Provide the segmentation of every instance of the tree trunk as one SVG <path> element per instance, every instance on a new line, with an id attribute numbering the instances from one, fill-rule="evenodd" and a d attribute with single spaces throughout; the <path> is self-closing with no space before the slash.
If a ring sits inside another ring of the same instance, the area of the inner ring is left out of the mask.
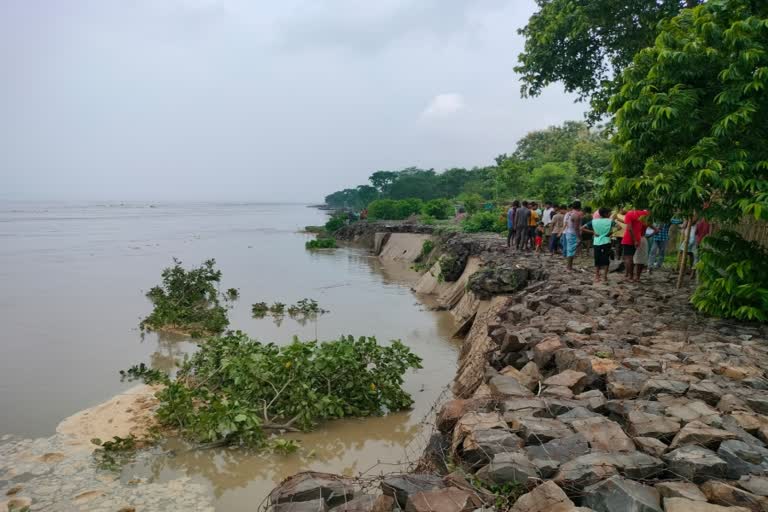
<path id="1" fill-rule="evenodd" d="M 682 253 L 682 262 L 680 266 L 676 286 L 677 289 L 681 288 L 684 274 L 686 269 L 686 264 L 688 259 L 687 255 L 688 251 L 688 243 L 692 226 L 692 220 L 690 217 L 687 222 L 687 226 L 684 232 L 684 238 L 682 244 L 683 248 Z"/>

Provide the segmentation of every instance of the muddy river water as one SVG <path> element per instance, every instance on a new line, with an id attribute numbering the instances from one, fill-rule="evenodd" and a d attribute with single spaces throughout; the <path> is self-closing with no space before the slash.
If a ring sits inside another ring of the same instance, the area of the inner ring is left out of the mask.
<path id="1" fill-rule="evenodd" d="M 142 337 L 136 325 L 151 307 L 143 293 L 158 282 L 160 271 L 176 257 L 189 266 L 214 257 L 223 273 L 222 288 L 237 287 L 242 295 L 230 313 L 231 326 L 263 341 L 288 342 L 295 334 L 303 339 L 332 339 L 342 334 L 373 335 L 381 341 L 400 338 L 424 359 L 424 368 L 407 376 L 406 386 L 415 398 L 414 410 L 376 418 L 329 422 L 312 433 L 297 435 L 303 448 L 291 455 L 265 455 L 241 449 L 189 450 L 178 441 L 170 440 L 163 445 L 165 452 L 124 468 L 120 479 L 129 482 L 137 478 L 157 484 L 184 476 L 207 487 L 216 510 L 252 510 L 281 478 L 304 468 L 350 474 L 388 472 L 417 457 L 425 441 L 421 421 L 455 374 L 457 343 L 450 338 L 453 324 L 448 313 L 434 312 L 423 306 L 408 288 L 415 275 L 405 265 L 384 265 L 361 249 L 349 248 L 312 252 L 303 249 L 308 236 L 299 232 L 303 226 L 324 223 L 325 213 L 302 205 L 273 204 L 143 203 L 0 203 L 0 324 L 2 328 L 0 376 L 0 433 L 30 438 L 51 436 L 63 418 L 106 400 L 133 384 L 120 383 L 118 371 L 140 361 L 166 370 L 196 345 L 189 340 L 152 334 Z M 251 319 L 250 304 L 260 301 L 292 303 L 307 296 L 331 312 L 303 325 L 288 317 L 279 325 L 269 318 Z"/>

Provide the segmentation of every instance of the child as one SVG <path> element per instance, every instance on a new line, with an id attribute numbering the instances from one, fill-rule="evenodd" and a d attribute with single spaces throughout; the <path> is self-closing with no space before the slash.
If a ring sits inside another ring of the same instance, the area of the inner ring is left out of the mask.
<path id="1" fill-rule="evenodd" d="M 604 281 L 608 282 L 608 273 L 610 260 L 611 238 L 611 233 L 618 227 L 617 222 L 612 219 L 610 209 L 606 208 L 599 208 L 599 218 L 594 218 L 581 227 L 581 232 L 593 235 L 595 268 L 595 283 L 600 283 L 601 279 L 601 269 L 604 273 Z"/>
<path id="2" fill-rule="evenodd" d="M 535 253 L 540 254 L 543 241 L 544 231 L 544 226 L 543 222 L 538 222 L 535 233 Z"/>

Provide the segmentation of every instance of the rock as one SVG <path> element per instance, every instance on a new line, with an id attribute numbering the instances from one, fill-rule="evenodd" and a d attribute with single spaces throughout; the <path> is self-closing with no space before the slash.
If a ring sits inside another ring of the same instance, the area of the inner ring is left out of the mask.
<path id="1" fill-rule="evenodd" d="M 565 347 L 558 336 L 551 336 L 540 341 L 533 349 L 534 356 L 534 361 L 539 368 L 544 368 L 551 362 L 556 352 Z"/>
<path id="2" fill-rule="evenodd" d="M 630 413 L 634 411 L 638 411 L 658 415 L 664 415 L 667 406 L 657 401 L 638 400 L 610 400 L 606 402 L 605 407 L 609 412 L 627 420 Z"/>
<path id="3" fill-rule="evenodd" d="M 524 445 L 523 440 L 514 434 L 506 430 L 498 429 L 476 429 L 466 436 L 462 444 L 461 456 L 463 460 L 473 467 L 487 464 L 494 454 L 507 452 L 520 451 Z"/>
<path id="4" fill-rule="evenodd" d="M 515 483 L 527 485 L 529 479 L 536 479 L 540 477 L 536 467 L 527 457 L 524 453 L 502 453 L 494 455 L 491 463 L 477 471 L 476 476 L 482 480 L 496 484 Z"/>
<path id="5" fill-rule="evenodd" d="M 747 406 L 745 402 L 736 396 L 732 394 L 724 394 L 721 398 L 717 405 L 717 409 L 724 413 L 729 413 L 735 410 L 748 410 Z"/>
<path id="6" fill-rule="evenodd" d="M 574 421 L 581 420 L 589 418 L 601 418 L 601 415 L 583 407 L 576 407 L 563 414 L 557 416 L 558 420 L 564 422 L 562 423 L 570 424 Z"/>
<path id="7" fill-rule="evenodd" d="M 721 505 L 736 506 L 741 506 L 755 512 L 764 512 L 768 511 L 768 499 L 761 497 L 739 488 L 719 481 L 710 480 L 701 486 L 703 492 L 711 502 Z"/>
<path id="8" fill-rule="evenodd" d="M 401 508 L 405 507 L 410 497 L 418 493 L 426 491 L 431 491 L 444 488 L 445 486 L 441 478 L 437 476 L 429 474 L 417 474 L 406 474 L 389 476 L 381 481 L 381 488 L 384 495 L 393 497 Z"/>
<path id="9" fill-rule="evenodd" d="M 607 452 L 630 452 L 635 451 L 635 446 L 631 439 L 624 433 L 619 424 L 604 417 L 596 417 L 573 421 L 571 425 L 575 432 L 579 433 L 587 440 L 594 451 Z"/>
<path id="10" fill-rule="evenodd" d="M 379 495 L 374 503 L 370 512 L 392 512 L 395 507 L 396 503 L 395 499 L 391 496 L 383 495 Z"/>
<path id="11" fill-rule="evenodd" d="M 739 426 L 741 428 L 748 432 L 753 434 L 760 430 L 766 423 L 765 417 L 752 413 L 744 411 L 733 411 L 729 416 L 734 419 Z"/>
<path id="12" fill-rule="evenodd" d="M 501 411 L 505 413 L 505 417 L 508 413 L 517 417 L 533 416 L 531 417 L 551 417 L 551 413 L 547 409 L 547 403 L 542 398 L 521 398 L 519 399 L 509 399 L 501 402 L 500 407 Z"/>
<path id="13" fill-rule="evenodd" d="M 568 399 L 572 399 L 574 395 L 572 391 L 568 388 L 563 386 L 548 386 L 543 390 L 542 395 L 547 396 L 552 396 L 560 398 Z"/>
<path id="14" fill-rule="evenodd" d="M 718 505 L 710 504 L 699 501 L 695 501 L 683 498 L 664 498 L 663 502 L 665 512 L 750 512 L 749 509 L 741 507 L 725 507 Z"/>
<path id="15" fill-rule="evenodd" d="M 701 400 L 710 405 L 714 406 L 718 403 L 722 396 L 722 390 L 716 383 L 709 381 L 701 381 L 696 383 L 692 383 L 689 387 L 687 394 L 689 398 Z"/>
<path id="16" fill-rule="evenodd" d="M 596 483 L 619 473 L 631 479 L 647 479 L 656 475 L 664 470 L 664 461 L 641 452 L 632 452 L 630 453 L 591 453 L 581 456 L 562 464 L 554 480 L 559 484 L 568 488 L 574 486 L 578 488 Z"/>
<path id="17" fill-rule="evenodd" d="M 724 478 L 727 468 L 727 463 L 713 452 L 706 448 L 693 445 L 685 445 L 664 455 L 662 459 L 667 462 L 669 470 L 677 476 L 694 482 L 699 483 L 711 478 Z"/>
<path id="18" fill-rule="evenodd" d="M 647 437 L 635 437 L 633 440 L 637 447 L 642 451 L 654 457 L 659 457 L 667 451 L 668 447 L 665 443 L 655 438 Z"/>
<path id="19" fill-rule="evenodd" d="M 529 270 L 525 268 L 521 268 L 507 264 L 503 264 L 482 268 L 471 275 L 468 280 L 466 286 L 467 290 L 472 291 L 479 299 L 484 300 L 490 299 L 493 295 L 510 294 L 525 287 L 529 278 Z"/>
<path id="20" fill-rule="evenodd" d="M 455 453 L 459 450 L 463 443 L 465 437 L 475 430 L 483 430 L 496 429 L 507 430 L 507 425 L 500 414 L 496 412 L 485 413 L 473 412 L 469 412 L 460 418 L 457 422 L 453 430 L 452 449 Z"/>
<path id="21" fill-rule="evenodd" d="M 683 395 L 688 389 L 688 384 L 684 382 L 680 381 L 658 378 L 651 378 L 646 381 L 641 388 L 640 395 L 644 397 L 654 397 L 660 394 L 679 395 Z"/>
<path id="22" fill-rule="evenodd" d="M 287 502 L 273 505 L 270 512 L 327 512 L 329 509 L 326 503 L 321 497 L 317 499 L 297 502 Z"/>
<path id="23" fill-rule="evenodd" d="M 580 334 L 591 334 L 593 329 L 592 325 L 588 323 L 575 321 L 576 320 L 570 320 L 566 322 L 566 331 L 575 333 Z"/>
<path id="24" fill-rule="evenodd" d="M 552 440 L 542 445 L 535 445 L 529 446 L 524 449 L 529 458 L 537 468 L 542 478 L 551 478 L 557 471 L 561 464 L 578 456 L 589 453 L 589 446 L 586 440 L 580 434 L 572 434 L 565 437 Z"/>
<path id="25" fill-rule="evenodd" d="M 511 377 L 518 381 L 522 385 L 531 391 L 537 390 L 541 377 L 540 375 L 532 375 L 532 370 L 525 372 L 524 371 L 528 365 L 532 365 L 537 368 L 534 362 L 529 362 L 522 370 L 518 370 L 512 366 L 508 366 L 501 370 L 500 374 Z"/>
<path id="26" fill-rule="evenodd" d="M 702 401 L 694 401 L 679 403 L 674 403 L 668 406 L 665 411 L 666 415 L 677 419 L 685 423 L 691 422 L 697 420 L 707 424 L 712 424 L 719 425 L 721 422 L 721 418 L 717 411 Z"/>
<path id="27" fill-rule="evenodd" d="M 680 429 L 680 423 L 675 419 L 646 413 L 639 411 L 633 411 L 628 414 L 629 431 L 632 436 L 645 436 L 666 439 L 672 438 Z"/>
<path id="28" fill-rule="evenodd" d="M 587 379 L 587 374 L 582 372 L 571 370 L 569 369 L 555 375 L 544 380 L 544 385 L 549 386 L 563 386 L 570 389 L 575 393 L 580 393 Z"/>
<path id="29" fill-rule="evenodd" d="M 437 416 L 436 425 L 439 431 L 445 433 L 451 432 L 460 418 L 469 412 L 489 412 L 493 405 L 493 401 L 486 399 L 453 399 L 444 404 Z"/>
<path id="30" fill-rule="evenodd" d="M 768 414 L 768 397 L 764 396 L 747 396 L 746 399 L 747 404 L 755 411 L 761 414 Z"/>
<path id="31" fill-rule="evenodd" d="M 531 417 L 527 418 L 519 418 L 510 423 L 512 430 L 518 432 L 526 444 L 542 444 L 554 439 L 567 436 L 573 433 L 570 428 L 558 420 L 546 418 L 538 418 Z"/>
<path id="32" fill-rule="evenodd" d="M 675 481 L 657 483 L 655 486 L 663 498 L 672 498 L 677 497 L 695 501 L 707 502 L 707 498 L 698 486 L 692 483 Z"/>
<path id="33" fill-rule="evenodd" d="M 429 491 L 423 491 L 410 496 L 405 508 L 406 512 L 430 512 L 434 511 L 457 512 L 470 512 L 475 510 L 481 505 L 481 501 L 475 493 L 470 491 L 453 487 Z"/>
<path id="34" fill-rule="evenodd" d="M 652 487 L 617 476 L 613 477 L 584 489 L 584 504 L 597 512 L 627 511 L 640 512 L 662 512 L 659 492 Z"/>
<path id="35" fill-rule="evenodd" d="M 634 398 L 638 396 L 644 384 L 648 378 L 647 374 L 621 368 L 610 372 L 606 375 L 607 381 L 607 391 L 609 395 L 614 398 L 621 399 Z"/>
<path id="36" fill-rule="evenodd" d="M 574 509 L 574 504 L 560 487 L 552 481 L 547 481 L 532 490 L 532 491 L 519 497 L 509 512 L 570 512 Z"/>
<path id="37" fill-rule="evenodd" d="M 737 484 L 744 489 L 758 496 L 768 497 L 768 477 L 764 476 L 748 475 L 740 478 Z"/>
<path id="38" fill-rule="evenodd" d="M 728 464 L 727 474 L 728 478 L 737 479 L 750 474 L 755 474 L 759 475 L 768 473 L 768 449 L 753 445 L 748 444 L 740 440 L 726 440 L 721 443 L 717 453 L 718 456 Z"/>
<path id="39" fill-rule="evenodd" d="M 736 438 L 736 435 L 728 431 L 711 427 L 700 421 L 692 421 L 684 426 L 673 439 L 669 449 L 674 449 L 682 445 L 689 444 L 695 444 L 709 448 L 717 449 L 721 442 L 727 440 Z"/>
<path id="40" fill-rule="evenodd" d="M 599 390 L 589 390 L 575 396 L 575 399 L 579 401 L 586 402 L 586 408 L 595 412 L 601 412 L 604 408 L 606 401 L 604 394 Z"/>
<path id="41" fill-rule="evenodd" d="M 370 495 L 361 495 L 347 502 L 332 508 L 329 512 L 372 512 L 373 508 L 376 503 L 377 497 Z"/>
<path id="42" fill-rule="evenodd" d="M 286 479 L 270 493 L 269 499 L 272 504 L 292 503 L 316 500 L 322 498 L 330 507 L 352 499 L 354 495 L 354 488 L 350 481 L 339 476 L 323 473 L 307 471 L 299 473 Z"/>
<path id="43" fill-rule="evenodd" d="M 492 376 L 488 383 L 491 390 L 494 395 L 512 396 L 521 397 L 530 397 L 534 395 L 529 389 L 525 387 L 515 378 L 508 375 L 499 374 Z"/>

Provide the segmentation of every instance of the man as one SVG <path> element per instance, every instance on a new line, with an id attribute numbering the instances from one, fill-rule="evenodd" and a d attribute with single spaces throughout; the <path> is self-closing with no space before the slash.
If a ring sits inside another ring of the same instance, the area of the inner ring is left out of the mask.
<path id="1" fill-rule="evenodd" d="M 650 214 L 650 210 L 641 210 L 633 209 L 624 214 L 624 222 L 626 229 L 621 242 L 621 245 L 625 267 L 625 278 L 627 282 L 634 281 L 634 256 L 641 243 L 646 227 L 643 221 Z"/>
<path id="2" fill-rule="evenodd" d="M 610 218 L 610 209 L 606 208 L 600 208 L 595 216 L 581 228 L 581 232 L 590 234 L 594 236 L 593 240 L 595 269 L 595 283 L 601 283 L 601 268 L 604 272 L 604 279 L 607 284 L 610 260 L 611 238 L 611 231 L 617 227 L 617 223 Z"/>
<path id="3" fill-rule="evenodd" d="M 515 246 L 518 251 L 524 249 L 527 243 L 529 231 L 528 228 L 531 215 L 531 211 L 528 207 L 529 205 L 527 201 L 523 201 L 521 207 L 517 209 L 515 217 Z"/>
<path id="4" fill-rule="evenodd" d="M 542 216 L 542 221 L 545 227 L 549 226 L 552 221 L 552 216 L 556 213 L 553 204 L 548 201 L 545 205 L 545 209 Z"/>
<path id="5" fill-rule="evenodd" d="M 508 230 L 507 243 L 507 247 L 510 248 L 511 246 L 511 242 L 515 235 L 515 217 L 516 211 L 520 205 L 519 201 L 515 200 L 510 206 L 507 212 L 507 224 Z"/>
<path id="6" fill-rule="evenodd" d="M 559 206 L 552 218 L 551 226 L 552 226 L 549 244 L 550 255 L 554 256 L 557 253 L 564 228 L 564 219 L 566 210 L 564 206 Z"/>
<path id="7" fill-rule="evenodd" d="M 669 232 L 672 225 L 681 224 L 681 220 L 673 218 L 670 222 L 659 224 L 655 226 L 657 230 L 656 234 L 653 235 L 650 253 L 649 271 L 652 269 L 658 269 L 662 267 L 665 258 L 665 254 L 669 239 Z"/>
<path id="8" fill-rule="evenodd" d="M 572 271 L 573 262 L 579 242 L 579 238 L 581 230 L 581 203 L 577 200 L 572 203 L 570 211 L 565 215 L 564 222 L 564 229 L 563 236 L 564 240 L 563 249 L 563 253 L 567 260 L 567 265 L 566 269 L 568 272 Z"/>
<path id="9" fill-rule="evenodd" d="M 534 245 L 534 241 L 536 236 L 536 231 L 540 217 L 538 208 L 538 204 L 534 202 L 530 207 L 530 217 L 528 227 L 528 240 L 530 245 L 529 249 L 533 249 Z"/>

